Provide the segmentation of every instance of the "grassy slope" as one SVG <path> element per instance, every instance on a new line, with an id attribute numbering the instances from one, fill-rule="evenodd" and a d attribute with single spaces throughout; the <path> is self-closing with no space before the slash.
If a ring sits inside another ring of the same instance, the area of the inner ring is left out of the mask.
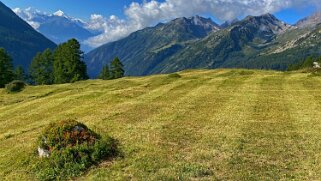
<path id="1" fill-rule="evenodd" d="M 310 77 L 306 74 L 257 71 L 251 75 L 251 71 L 233 70 L 216 70 L 212 71 L 200 70 L 198 71 L 184 71 L 181 79 L 169 78 L 164 75 L 106 81 L 95 80 L 62 85 L 29 87 L 22 93 L 8 95 L 0 89 L 0 178 L 22 180 L 33 179 L 33 175 L 27 172 L 28 158 L 33 151 L 33 143 L 43 127 L 51 121 L 69 118 L 76 118 L 102 134 L 109 134 L 120 140 L 123 157 L 96 166 L 78 180 L 146 180 L 167 180 L 188 179 L 211 180 L 215 179 L 230 180 L 286 180 L 290 179 L 301 180 L 321 180 L 321 111 L 321 77 Z"/>

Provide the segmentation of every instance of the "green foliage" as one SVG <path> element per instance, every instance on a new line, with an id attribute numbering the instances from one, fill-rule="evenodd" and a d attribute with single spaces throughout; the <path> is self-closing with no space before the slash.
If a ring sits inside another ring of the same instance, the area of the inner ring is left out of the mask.
<path id="1" fill-rule="evenodd" d="M 177 73 L 171 73 L 173 74 L 169 74 L 168 77 L 171 78 L 182 78 L 180 77 L 182 76 Z"/>
<path id="2" fill-rule="evenodd" d="M 29 69 L 31 77 L 36 84 L 41 85 L 49 85 L 53 83 L 53 55 L 50 49 L 46 49 L 43 53 L 37 53 L 37 54 L 33 59 Z"/>
<path id="3" fill-rule="evenodd" d="M 256 72 L 253 71 L 247 70 L 243 70 L 239 72 L 239 75 L 243 76 L 250 75 L 254 74 Z"/>
<path id="4" fill-rule="evenodd" d="M 27 76 L 22 66 L 18 66 L 15 70 L 14 74 L 15 72 L 15 79 L 18 80 L 25 81 L 27 78 Z"/>
<path id="5" fill-rule="evenodd" d="M 103 66 L 99 76 L 100 79 L 107 80 L 112 79 L 116 79 L 124 77 L 124 74 L 125 72 L 123 68 L 123 65 L 117 56 L 111 63 L 110 70 L 109 67 L 107 64 L 104 66 Z"/>
<path id="6" fill-rule="evenodd" d="M 59 84 L 64 83 L 76 82 L 76 81 L 88 79 L 85 63 L 82 61 L 83 53 L 80 49 L 80 44 L 76 39 L 72 39 L 58 46 L 53 54 L 50 49 L 46 49 L 43 53 L 38 53 L 34 58 L 30 66 L 30 73 L 33 80 L 36 84 L 41 85 L 49 85 L 55 83 Z"/>
<path id="7" fill-rule="evenodd" d="M 107 80 L 111 79 L 111 75 L 110 72 L 109 67 L 110 66 L 107 65 L 103 66 L 103 67 L 99 77 L 100 79 Z"/>
<path id="8" fill-rule="evenodd" d="M 112 79 L 116 79 L 124 77 L 124 74 L 125 72 L 123 68 L 123 64 L 121 62 L 118 57 L 114 57 L 116 58 L 111 62 L 111 75 Z"/>
<path id="9" fill-rule="evenodd" d="M 313 67 L 313 62 L 315 61 L 312 57 L 308 57 L 303 63 L 301 67 L 302 68 L 309 68 Z"/>
<path id="10" fill-rule="evenodd" d="M 5 86 L 7 92 L 11 93 L 14 92 L 18 92 L 22 91 L 25 87 L 26 85 L 23 81 L 19 80 L 15 80 L 11 82 Z"/>
<path id="11" fill-rule="evenodd" d="M 309 72 L 312 73 L 308 76 L 311 77 L 320 77 L 321 75 L 321 71 L 320 70 L 316 70 L 316 71 Z"/>
<path id="12" fill-rule="evenodd" d="M 13 69 L 12 60 L 11 58 L 3 48 L 0 48 L 0 88 L 3 88 L 7 83 L 11 82 L 14 78 L 14 73 Z"/>
<path id="13" fill-rule="evenodd" d="M 109 137 L 107 138 L 102 138 L 101 136 L 89 129 L 83 124 L 73 120 L 69 120 L 65 121 L 62 121 L 50 124 L 44 131 L 38 140 L 39 147 L 43 149 L 48 150 L 50 154 L 49 158 L 39 158 L 33 167 L 34 170 L 37 176 L 40 180 L 62 180 L 71 178 L 77 176 L 94 164 L 98 163 L 104 159 L 115 156 L 117 153 L 117 145 L 115 140 Z"/>
<path id="14" fill-rule="evenodd" d="M 55 51 L 54 56 L 54 67 L 53 71 L 54 77 L 54 83 L 60 84 L 62 83 L 66 83 L 75 82 L 80 80 L 84 80 L 88 79 L 88 78 L 86 70 L 87 69 L 85 63 L 82 61 L 83 57 L 83 53 L 80 49 L 80 45 L 78 41 L 76 39 L 72 39 L 60 45 L 59 45 Z"/>
<path id="15" fill-rule="evenodd" d="M 302 61 L 296 64 L 293 64 L 288 67 L 288 70 L 291 71 L 303 69 L 311 69 L 312 71 L 313 66 L 313 62 L 317 62 L 321 63 L 321 56 L 317 58 L 315 58 L 311 56 L 308 57 Z"/>

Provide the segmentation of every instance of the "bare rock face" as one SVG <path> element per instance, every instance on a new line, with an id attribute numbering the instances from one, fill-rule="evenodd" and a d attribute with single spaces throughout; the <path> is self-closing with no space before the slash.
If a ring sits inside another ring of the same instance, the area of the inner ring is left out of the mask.
<path id="1" fill-rule="evenodd" d="M 77 131 L 80 132 L 85 130 L 86 129 L 81 126 L 78 126 L 78 125 L 74 127 L 73 130 L 73 131 Z"/>
<path id="2" fill-rule="evenodd" d="M 241 23 L 243 27 L 250 27 L 258 29 L 259 32 L 269 32 L 275 35 L 281 34 L 292 28 L 292 26 L 278 19 L 273 15 L 268 13 L 260 16 L 249 16 L 244 19 Z"/>
<path id="3" fill-rule="evenodd" d="M 234 25 L 239 22 L 239 18 L 238 20 L 237 18 L 229 21 L 226 21 L 222 24 L 219 26 L 224 29 L 225 28 L 227 28 Z"/>
<path id="4" fill-rule="evenodd" d="M 313 67 L 316 69 L 320 69 L 321 67 L 319 63 L 317 62 L 313 62 Z"/>
<path id="5" fill-rule="evenodd" d="M 316 27 L 315 26 L 321 23 L 321 11 L 320 11 L 316 13 L 311 16 L 310 16 L 299 21 L 296 25 L 298 28 Z"/>

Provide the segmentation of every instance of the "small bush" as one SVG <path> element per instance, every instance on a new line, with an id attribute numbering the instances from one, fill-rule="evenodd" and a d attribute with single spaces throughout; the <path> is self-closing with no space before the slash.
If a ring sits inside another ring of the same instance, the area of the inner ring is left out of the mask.
<path id="1" fill-rule="evenodd" d="M 36 173 L 36 176 L 41 180 L 65 180 L 79 175 L 91 166 L 100 162 L 104 159 L 112 157 L 117 155 L 117 145 L 115 140 L 111 137 L 103 138 L 99 135 L 86 127 L 84 124 L 72 120 L 68 120 L 50 124 L 44 131 L 38 140 L 38 148 L 45 150 L 49 153 L 48 157 L 41 158 L 37 158 L 33 168 Z"/>
<path id="2" fill-rule="evenodd" d="M 8 90 L 6 91 L 10 93 L 13 92 L 19 92 L 23 90 L 25 88 L 26 84 L 22 81 L 19 80 L 15 80 L 11 82 L 5 86 L 6 90 Z"/>
<path id="3" fill-rule="evenodd" d="M 180 77 L 182 76 L 177 73 L 171 73 L 173 74 L 169 74 L 168 77 L 169 78 L 182 78 Z"/>
<path id="4" fill-rule="evenodd" d="M 312 68 L 309 70 L 310 71 L 306 73 L 310 73 L 311 78 L 312 77 L 317 76 L 321 76 L 321 69 L 319 68 Z"/>
<path id="5" fill-rule="evenodd" d="M 239 75 L 243 76 L 248 75 L 252 75 L 256 72 L 247 70 L 243 70 L 239 72 Z"/>

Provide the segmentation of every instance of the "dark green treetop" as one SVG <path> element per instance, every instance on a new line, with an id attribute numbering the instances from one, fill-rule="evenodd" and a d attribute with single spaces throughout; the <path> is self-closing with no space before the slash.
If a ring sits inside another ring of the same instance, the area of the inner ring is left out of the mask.
<path id="1" fill-rule="evenodd" d="M 83 57 L 83 53 L 80 49 L 80 44 L 76 39 L 72 39 L 64 43 L 59 45 L 55 51 L 54 56 L 54 83 L 68 83 L 88 79 L 87 70 L 85 63 L 82 61 Z"/>
<path id="2" fill-rule="evenodd" d="M 110 66 L 107 65 L 103 66 L 103 67 L 101 71 L 99 78 L 104 80 L 108 80 L 111 79 L 111 75 L 110 72 L 109 67 Z"/>
<path id="3" fill-rule="evenodd" d="M 14 74 L 15 72 L 15 80 L 19 80 L 24 81 L 27 79 L 27 76 L 22 66 L 21 65 L 16 68 Z"/>
<path id="4" fill-rule="evenodd" d="M 125 72 L 123 68 L 123 64 L 121 62 L 118 57 L 114 57 L 116 58 L 111 62 L 111 75 L 112 79 L 115 79 L 123 77 Z"/>
<path id="5" fill-rule="evenodd" d="M 53 58 L 53 54 L 50 49 L 46 49 L 43 53 L 37 53 L 37 54 L 33 59 L 29 69 L 31 77 L 36 84 L 41 85 L 49 85 L 53 83 Z"/>
<path id="6" fill-rule="evenodd" d="M 2 89 L 5 85 L 6 84 L 10 82 L 14 79 L 14 72 L 12 63 L 12 59 L 11 58 L 3 48 L 0 48 L 0 86 Z"/>

